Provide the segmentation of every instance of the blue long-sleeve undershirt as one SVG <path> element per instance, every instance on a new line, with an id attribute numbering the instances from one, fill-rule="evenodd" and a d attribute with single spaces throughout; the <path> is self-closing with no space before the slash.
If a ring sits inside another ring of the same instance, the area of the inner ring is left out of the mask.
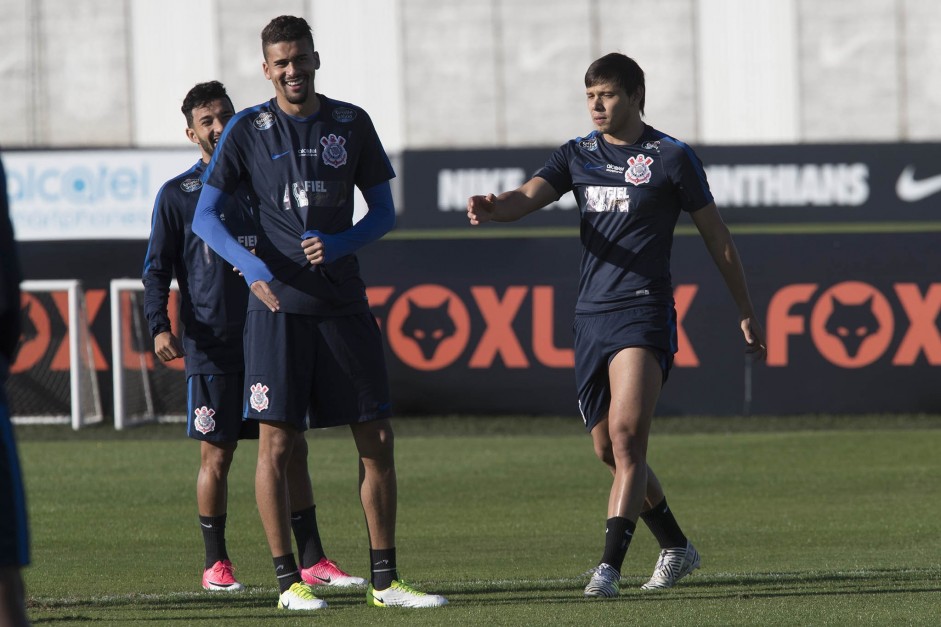
<path id="1" fill-rule="evenodd" d="M 362 191 L 369 210 L 362 219 L 350 228 L 342 232 L 331 234 L 324 234 L 316 230 L 309 230 L 303 234 L 302 240 L 317 236 L 324 243 L 325 263 L 330 263 L 342 257 L 353 253 L 363 246 L 377 240 L 390 231 L 395 226 L 395 211 L 390 182 L 385 181 Z"/>
<path id="2" fill-rule="evenodd" d="M 192 224 L 192 231 L 202 239 L 216 252 L 240 271 L 249 286 L 256 281 L 261 280 L 268 282 L 272 281 L 273 275 L 264 262 L 241 245 L 236 238 L 231 235 L 220 218 L 219 207 L 224 206 L 229 197 L 220 189 L 213 186 L 204 184 L 196 207 Z"/>
<path id="3" fill-rule="evenodd" d="M 195 211 L 192 227 L 194 233 L 202 239 L 215 251 L 235 267 L 239 268 L 249 285 L 258 280 L 270 282 L 273 276 L 265 263 L 243 247 L 228 231 L 219 217 L 218 207 L 223 206 L 229 197 L 220 189 L 204 183 Z M 324 243 L 325 262 L 329 263 L 354 252 L 363 246 L 379 239 L 395 226 L 395 212 L 390 183 L 386 181 L 362 191 L 368 210 L 365 216 L 357 223 L 345 231 L 333 234 L 324 234 L 315 230 L 305 232 L 302 239 L 318 236 Z"/>

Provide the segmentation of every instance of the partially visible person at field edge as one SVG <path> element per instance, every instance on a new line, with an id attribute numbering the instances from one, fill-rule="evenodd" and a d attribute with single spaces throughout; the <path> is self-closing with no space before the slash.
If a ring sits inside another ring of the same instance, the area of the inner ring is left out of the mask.
<path id="1" fill-rule="evenodd" d="M 197 507 L 206 553 L 201 587 L 210 591 L 238 591 L 244 588 L 235 577 L 225 542 L 227 516 L 228 474 L 239 439 L 258 437 L 258 423 L 242 420 L 244 369 L 242 337 L 249 292 L 244 282 L 231 267 L 192 232 L 192 221 L 201 186 L 200 177 L 209 162 L 227 122 L 236 113 L 223 85 L 215 80 L 195 85 L 186 95 L 181 109 L 187 121 L 186 136 L 200 148 L 201 159 L 187 171 L 165 183 L 158 194 L 153 211 L 152 228 L 144 265 L 145 312 L 154 342 L 154 353 L 165 363 L 185 356 L 188 404 L 187 435 L 200 442 L 201 460 L 197 480 Z M 348 575 L 325 555 L 318 528 L 305 444 L 294 448 L 287 467 L 291 523 L 299 551 L 301 575 L 313 585 L 349 586 L 366 584 L 365 579 Z M 257 238 L 256 205 L 251 189 L 243 187 L 221 209 L 226 227 L 245 249 L 255 248 Z M 180 288 L 180 317 L 183 327 L 182 342 L 173 331 L 167 309 L 171 282 L 175 274 Z"/>
<path id="2" fill-rule="evenodd" d="M 30 564 L 28 523 L 24 488 L 8 402 L 5 391 L 5 384 L 18 347 L 21 326 L 20 317 L 20 282 L 22 278 L 10 215 L 6 186 L 6 175 L 0 161 L 0 626 L 19 627 L 29 625 L 25 601 L 25 589 L 21 569 Z"/>
<path id="3" fill-rule="evenodd" d="M 263 71 L 276 91 L 272 100 L 241 112 L 231 120 L 206 171 L 193 229 L 243 274 L 252 291 L 245 328 L 246 388 L 246 418 L 259 422 L 260 434 L 255 496 L 271 552 L 280 589 L 279 607 L 291 610 L 314 610 L 327 606 L 297 574 L 288 534 L 288 509 L 285 497 L 285 470 L 293 450 L 304 445 L 307 414 L 310 428 L 349 425 L 359 454 L 360 495 L 370 542 L 371 582 L 367 590 L 367 604 L 378 607 L 433 607 L 446 604 L 446 598 L 421 592 L 398 578 L 395 539 L 397 494 L 389 386 L 379 328 L 370 311 L 355 251 L 387 233 L 394 225 L 395 215 L 389 180 L 395 175 L 371 120 L 362 108 L 316 93 L 314 83 L 320 60 L 308 22 L 299 17 L 279 16 L 262 29 Z M 250 255 L 227 231 L 218 216 L 219 206 L 244 183 L 260 198 L 257 256 Z M 362 220 L 353 224 L 354 185 L 361 190 L 369 208 Z"/>
<path id="4" fill-rule="evenodd" d="M 607 507 L 604 550 L 583 593 L 589 597 L 613 597 L 619 594 L 621 568 L 639 517 L 644 520 L 662 548 L 651 578 L 640 587 L 647 590 L 668 588 L 700 566 L 700 555 L 681 529 L 656 476 L 647 463 L 648 440 L 655 407 L 677 351 L 676 322 L 670 264 L 674 228 L 681 210 L 689 213 L 736 304 L 747 352 L 762 360 L 766 354 L 762 327 L 756 318 L 739 255 L 710 192 L 701 162 L 689 146 L 644 123 L 645 84 L 643 71 L 633 59 L 615 52 L 592 62 L 585 76 L 587 105 L 595 130 L 585 137 L 568 141 L 550 156 L 544 167 L 518 189 L 501 193 L 471 196 L 466 207 L 471 225 L 517 220 L 557 200 L 564 192 L 573 191 L 580 210 L 582 253 L 580 282 L 575 314 L 575 369 L 579 410 L 593 441 L 595 453 L 614 475 Z"/>

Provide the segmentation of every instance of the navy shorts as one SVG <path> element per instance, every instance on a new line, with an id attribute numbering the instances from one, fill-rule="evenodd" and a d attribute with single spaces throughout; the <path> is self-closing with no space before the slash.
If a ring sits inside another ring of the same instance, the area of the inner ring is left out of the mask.
<path id="1" fill-rule="evenodd" d="M 287 422 L 299 430 L 346 425 L 386 418 L 391 415 L 389 387 L 380 329 L 372 313 L 335 317 L 325 317 L 249 310 L 244 331 L 244 343 L 246 364 L 244 417 L 256 420 Z"/>
<path id="2" fill-rule="evenodd" d="M 607 416 L 611 398 L 608 368 L 611 361 L 618 352 L 627 347 L 647 347 L 658 355 L 665 383 L 673 362 L 673 356 L 677 349 L 676 316 L 673 304 L 665 305 L 643 305 L 615 311 L 596 314 L 576 314 L 574 325 L 574 357 L 579 409 L 588 431 Z"/>
<path id="3" fill-rule="evenodd" d="M 2 386 L 2 373 L 0 373 L 0 567 L 22 567 L 29 564 L 29 544 L 26 502 L 20 466 L 6 399 Z"/>
<path id="4" fill-rule="evenodd" d="M 243 373 L 229 373 L 209 375 L 191 375 L 187 380 L 188 404 L 187 435 L 194 439 L 211 442 L 232 442 L 242 439 L 258 439 L 258 426 L 256 422 L 243 420 L 243 402 L 244 380 Z"/>

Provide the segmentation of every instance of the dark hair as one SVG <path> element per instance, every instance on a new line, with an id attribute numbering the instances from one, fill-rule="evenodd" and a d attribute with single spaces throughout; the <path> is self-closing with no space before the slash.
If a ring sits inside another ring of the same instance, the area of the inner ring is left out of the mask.
<path id="1" fill-rule="evenodd" d="M 282 15 L 271 20 L 261 33 L 263 55 L 268 46 L 277 43 L 304 40 L 308 41 L 313 49 L 314 43 L 311 28 L 305 19 L 294 16 Z"/>
<path id="2" fill-rule="evenodd" d="M 187 120 L 187 124 L 191 129 L 193 126 L 193 109 L 207 105 L 216 100 L 224 99 L 228 100 L 231 107 L 232 102 L 226 91 L 225 87 L 217 80 L 196 84 L 187 94 L 184 99 L 181 110 Z"/>
<path id="3" fill-rule="evenodd" d="M 586 88 L 603 83 L 612 83 L 623 88 L 628 95 L 634 95 L 638 89 L 645 90 L 644 72 L 634 59 L 619 53 L 610 53 L 593 62 L 589 67 L 585 75 L 585 84 Z M 642 92 L 639 108 L 642 115 L 644 112 L 645 94 Z"/>

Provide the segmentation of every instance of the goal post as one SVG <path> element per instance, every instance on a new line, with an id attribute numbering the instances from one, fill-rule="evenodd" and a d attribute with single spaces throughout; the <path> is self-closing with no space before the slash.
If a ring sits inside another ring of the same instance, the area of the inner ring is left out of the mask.
<path id="1" fill-rule="evenodd" d="M 19 350 L 10 370 L 10 378 L 7 388 L 15 424 L 70 424 L 75 431 L 87 425 L 103 422 L 103 413 L 96 369 L 106 366 L 91 336 L 86 298 L 80 280 L 65 280 L 30 280 L 21 282 L 21 316 L 22 326 Z"/>
<path id="2" fill-rule="evenodd" d="M 140 279 L 113 279 L 110 284 L 112 365 L 114 414 L 115 429 L 120 430 L 137 425 L 155 422 L 185 422 L 187 409 L 186 382 L 183 358 L 164 364 L 153 353 L 153 342 L 143 307 L 143 285 Z M 178 325 L 177 318 L 179 295 L 179 288 L 175 279 L 171 284 L 169 312 L 175 331 Z"/>

